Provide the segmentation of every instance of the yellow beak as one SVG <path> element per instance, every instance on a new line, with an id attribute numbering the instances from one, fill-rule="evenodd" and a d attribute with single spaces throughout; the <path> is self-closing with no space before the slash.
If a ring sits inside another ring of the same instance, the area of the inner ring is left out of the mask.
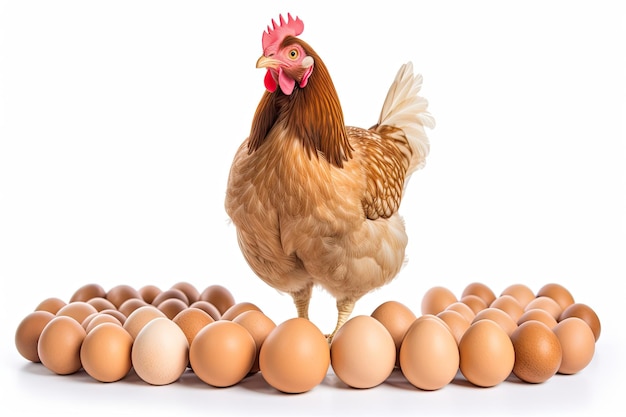
<path id="1" fill-rule="evenodd" d="M 257 61 L 256 64 L 256 68 L 269 68 L 276 69 L 280 66 L 281 62 L 280 61 L 270 57 L 261 56 Z"/>

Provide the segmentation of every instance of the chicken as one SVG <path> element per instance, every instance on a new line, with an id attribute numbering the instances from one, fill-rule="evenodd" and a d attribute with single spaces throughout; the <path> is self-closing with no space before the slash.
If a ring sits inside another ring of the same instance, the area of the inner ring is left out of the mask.
<path id="1" fill-rule="evenodd" d="M 236 229 L 239 246 L 251 269 L 268 285 L 292 297 L 299 317 L 307 318 L 313 287 L 319 286 L 335 297 L 338 313 L 337 325 L 329 336 L 329 340 L 352 314 L 356 302 L 366 294 L 388 283 L 396 277 L 404 263 L 407 240 L 404 223 L 398 211 L 406 185 L 412 173 L 423 166 L 430 149 L 425 127 L 434 128 L 434 120 L 428 111 L 428 102 L 418 95 L 423 77 L 414 74 L 411 62 L 402 65 L 384 101 L 378 122 L 369 129 L 345 126 L 340 102 L 327 68 L 315 51 L 298 37 L 303 32 L 303 21 L 288 14 L 287 20 L 281 15 L 278 24 L 273 20 L 262 36 L 263 54 L 255 65 L 267 70 L 264 81 L 266 89 L 254 115 L 249 136 L 236 151 L 227 182 L 225 209 Z"/>

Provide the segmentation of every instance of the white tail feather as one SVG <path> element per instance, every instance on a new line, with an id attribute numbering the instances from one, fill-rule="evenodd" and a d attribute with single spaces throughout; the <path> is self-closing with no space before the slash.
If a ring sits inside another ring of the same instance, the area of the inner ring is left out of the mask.
<path id="1" fill-rule="evenodd" d="M 407 174 L 407 178 L 414 171 L 423 167 L 430 148 L 429 141 L 424 128 L 435 128 L 435 120 L 428 111 L 428 101 L 419 95 L 423 80 L 420 74 L 414 74 L 412 62 L 409 62 L 401 66 L 389 90 L 381 111 L 378 124 L 397 127 L 405 133 L 413 153 Z"/>

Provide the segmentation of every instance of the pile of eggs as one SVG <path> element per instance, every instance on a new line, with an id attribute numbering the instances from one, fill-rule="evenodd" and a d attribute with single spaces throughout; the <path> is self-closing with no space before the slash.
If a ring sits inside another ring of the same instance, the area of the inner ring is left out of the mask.
<path id="1" fill-rule="evenodd" d="M 82 370 L 99 382 L 122 381 L 132 369 L 140 379 L 151 385 L 166 385 L 176 381 L 188 370 L 208 385 L 218 387 L 232 386 L 258 371 L 269 385 L 284 393 L 304 393 L 322 382 L 331 366 L 336 376 L 346 385 L 356 388 L 372 388 L 383 382 L 398 368 L 411 384 L 422 390 L 437 390 L 451 382 L 459 372 L 476 387 L 496 386 L 512 374 L 524 382 L 541 383 L 556 374 L 576 374 L 591 362 L 600 332 L 600 323 L 594 311 L 585 304 L 577 303 L 565 288 L 557 284 L 548 284 L 535 293 L 519 283 L 506 288 L 498 297 L 485 285 L 474 282 L 465 288 L 460 298 L 444 287 L 433 287 L 423 296 L 419 318 L 409 307 L 395 301 L 387 301 L 376 308 L 371 315 L 355 315 L 342 326 L 331 341 L 308 319 L 293 318 L 277 324 L 251 302 L 236 302 L 231 292 L 221 285 L 210 285 L 200 292 L 188 282 L 180 282 L 165 291 L 151 285 L 136 289 L 127 285 L 119 285 L 107 290 L 97 284 L 88 284 L 77 289 L 68 302 L 55 297 L 44 300 L 19 323 L 15 336 L 16 349 L 27 360 L 41 364 L 57 375 L 70 375 Z"/>

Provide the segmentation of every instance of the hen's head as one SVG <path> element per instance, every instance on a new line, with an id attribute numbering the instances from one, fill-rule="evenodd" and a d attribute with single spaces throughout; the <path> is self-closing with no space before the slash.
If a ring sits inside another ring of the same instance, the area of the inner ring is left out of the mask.
<path id="1" fill-rule="evenodd" d="M 289 13 L 286 21 L 281 14 L 278 24 L 272 19 L 272 27 L 268 26 L 262 37 L 263 54 L 257 61 L 256 68 L 268 68 L 264 82 L 268 91 L 273 92 L 279 87 L 284 94 L 289 95 L 293 92 L 296 82 L 301 88 L 305 87 L 313 70 L 315 60 L 307 50 L 307 45 L 295 37 L 302 33 L 304 26 L 302 21 L 298 17 L 294 19 Z"/>

